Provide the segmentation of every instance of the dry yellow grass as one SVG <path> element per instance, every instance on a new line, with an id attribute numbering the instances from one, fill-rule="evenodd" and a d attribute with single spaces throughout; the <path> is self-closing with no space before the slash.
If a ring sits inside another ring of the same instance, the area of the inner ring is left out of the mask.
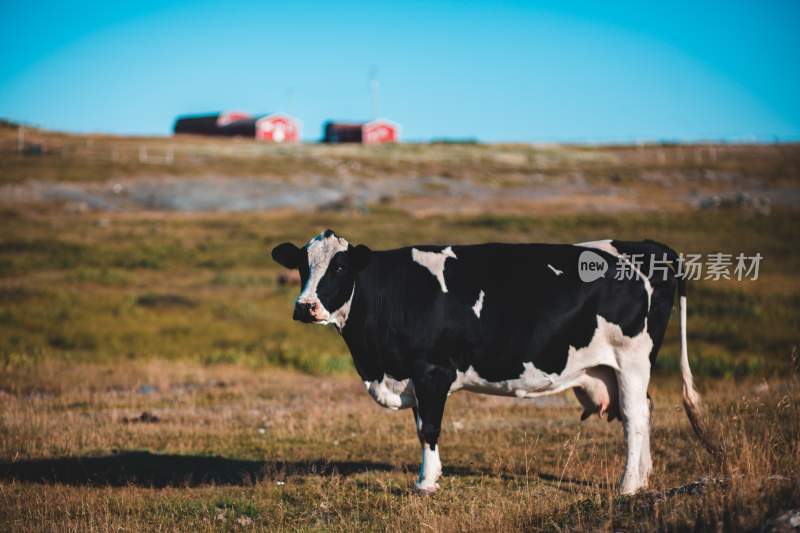
<path id="1" fill-rule="evenodd" d="M 32 366 L 12 366 L 4 370 L 0 384 L 0 523 L 5 531 L 289 530 L 550 530 L 757 529 L 785 510 L 800 507 L 800 388 L 796 379 L 763 381 L 706 381 L 705 396 L 713 425 L 726 447 L 726 463 L 716 465 L 695 441 L 679 405 L 679 379 L 665 377 L 654 384 L 653 444 L 655 464 L 651 490 L 632 498 L 619 498 L 613 491 L 625 457 L 620 425 L 592 419 L 580 424 L 578 405 L 569 394 L 534 402 L 458 393 L 448 403 L 441 444 L 445 471 L 441 490 L 433 497 L 418 497 L 410 492 L 419 454 L 410 413 L 385 411 L 371 401 L 354 375 L 314 377 L 276 369 L 249 370 L 239 366 L 153 361 L 90 365 L 51 361 Z M 147 411 L 159 421 L 131 421 Z"/>

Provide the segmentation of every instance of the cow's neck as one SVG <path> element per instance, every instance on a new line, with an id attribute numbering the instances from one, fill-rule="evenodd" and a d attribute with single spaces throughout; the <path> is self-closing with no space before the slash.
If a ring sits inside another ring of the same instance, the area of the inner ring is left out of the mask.
<path id="1" fill-rule="evenodd" d="M 339 331 L 346 343 L 351 353 L 356 369 L 361 377 L 366 380 L 379 379 L 384 371 L 379 354 L 370 352 L 367 340 L 367 318 L 370 311 L 370 304 L 368 292 L 365 287 L 366 281 L 363 274 L 356 277 L 354 290 L 347 319 L 343 327 Z"/>
<path id="2" fill-rule="evenodd" d="M 349 347 L 353 350 L 353 343 L 356 343 L 363 338 L 366 314 L 366 296 L 360 285 L 358 276 L 356 278 L 352 295 L 350 300 L 346 319 L 342 327 L 337 327 L 339 332 L 345 340 Z"/>

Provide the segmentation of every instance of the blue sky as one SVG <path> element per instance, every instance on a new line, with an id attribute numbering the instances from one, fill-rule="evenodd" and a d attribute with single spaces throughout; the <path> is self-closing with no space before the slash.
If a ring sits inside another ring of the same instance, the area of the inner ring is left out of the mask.
<path id="1" fill-rule="evenodd" d="M 60 130 L 130 134 L 168 134 L 176 114 L 229 109 L 254 112 L 289 111 L 304 122 L 303 138 L 318 139 L 324 119 L 370 119 L 369 70 L 376 67 L 380 84 L 379 114 L 401 123 L 404 139 L 423 140 L 433 137 L 475 137 L 485 141 L 604 141 L 725 139 L 730 140 L 800 139 L 800 1 L 655 2 L 345 2 L 153 2 L 16 2 L 0 1 L 0 116 Z"/>

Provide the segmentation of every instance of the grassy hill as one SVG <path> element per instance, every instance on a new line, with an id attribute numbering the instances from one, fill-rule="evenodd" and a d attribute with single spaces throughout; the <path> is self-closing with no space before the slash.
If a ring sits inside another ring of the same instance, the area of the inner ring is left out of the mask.
<path id="1" fill-rule="evenodd" d="M 406 143 L 380 146 L 305 144 L 291 146 L 273 145 L 242 138 L 213 138 L 193 136 L 159 137 L 127 137 L 103 135 L 76 135 L 25 128 L 21 146 L 17 124 L 0 124 L 0 178 L 4 183 L 31 180 L 97 181 L 123 177 L 160 175 L 183 176 L 203 174 L 232 176 L 289 177 L 316 175 L 371 177 L 439 176 L 456 179 L 471 178 L 513 184 L 519 180 L 561 178 L 577 173 L 591 182 L 633 183 L 644 175 L 655 172 L 679 175 L 701 182 L 705 179 L 756 179 L 759 183 L 796 185 L 800 176 L 800 145 L 656 144 L 600 146 L 544 144 L 496 144 Z"/>

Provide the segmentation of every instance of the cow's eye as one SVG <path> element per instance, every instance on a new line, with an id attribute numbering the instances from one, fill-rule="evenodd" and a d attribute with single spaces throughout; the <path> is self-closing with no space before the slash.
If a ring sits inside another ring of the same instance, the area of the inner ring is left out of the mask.
<path id="1" fill-rule="evenodd" d="M 345 271 L 345 267 L 342 265 L 336 266 L 335 273 L 339 274 L 343 274 Z"/>

